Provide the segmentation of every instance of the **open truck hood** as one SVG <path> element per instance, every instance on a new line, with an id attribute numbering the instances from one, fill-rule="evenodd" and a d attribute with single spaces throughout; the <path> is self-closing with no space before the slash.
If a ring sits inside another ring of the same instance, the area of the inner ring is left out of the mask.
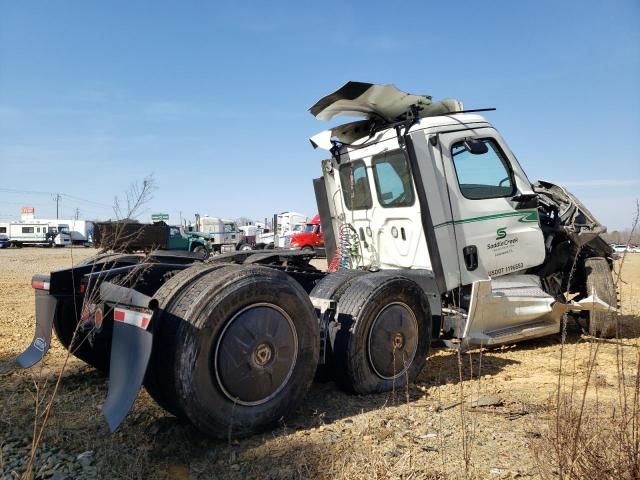
<path id="1" fill-rule="evenodd" d="M 414 105 L 418 107 L 419 117 L 443 115 L 463 111 L 463 102 L 452 99 L 447 99 L 434 103 L 431 96 L 410 94 L 397 89 L 394 85 L 379 85 L 368 83 L 350 81 L 336 91 L 318 100 L 309 110 L 312 115 L 321 120 L 330 120 L 339 115 L 362 117 L 366 119 L 342 125 L 315 135 L 310 140 L 314 148 L 319 147 L 329 149 L 332 145 L 330 140 L 334 138 L 343 143 L 350 143 L 367 135 L 371 135 L 373 131 L 394 122 L 403 120 L 410 107 Z"/>

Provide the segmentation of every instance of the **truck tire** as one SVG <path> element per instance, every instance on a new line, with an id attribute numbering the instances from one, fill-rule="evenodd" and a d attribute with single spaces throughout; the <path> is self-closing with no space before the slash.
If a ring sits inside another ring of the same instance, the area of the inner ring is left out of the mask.
<path id="1" fill-rule="evenodd" d="M 179 304 L 184 308 L 193 298 L 193 284 L 202 277 L 209 276 L 210 280 L 224 273 L 221 269 L 231 265 L 220 263 L 218 264 L 200 264 L 181 271 L 169 279 L 155 294 L 152 300 L 155 304 L 155 308 L 153 317 L 154 327 L 153 348 L 144 381 L 145 388 L 155 401 L 164 409 L 178 417 L 185 417 L 177 401 L 172 377 L 174 369 L 176 346 L 176 331 L 185 313 L 175 305 Z"/>
<path id="2" fill-rule="evenodd" d="M 82 299 L 70 298 L 58 298 L 53 324 L 54 332 L 59 341 L 68 351 L 71 345 L 73 355 L 106 374 L 109 368 L 112 332 L 112 320 L 105 320 L 100 331 L 79 331 L 73 346 L 71 344 L 78 322 L 81 317 L 83 305 Z M 100 254 L 77 263 L 75 266 L 87 266 L 104 261 L 123 261 L 128 260 L 136 264 L 140 256 L 113 253 Z"/>
<path id="3" fill-rule="evenodd" d="M 313 307 L 305 291 L 287 275 L 277 270 L 259 266 L 239 266 L 226 271 L 213 282 L 205 276 L 193 284 L 195 296 L 178 302 L 174 307 L 185 312 L 176 332 L 176 348 L 173 378 L 177 399 L 183 412 L 194 425 L 209 436 L 226 439 L 231 435 L 244 436 L 265 430 L 276 425 L 281 418 L 291 413 L 306 393 L 312 382 L 318 359 L 318 326 Z"/>
<path id="4" fill-rule="evenodd" d="M 617 297 L 610 266 L 606 258 L 600 257 L 594 257 L 585 259 L 586 283 L 586 296 L 591 295 L 594 290 L 599 298 L 613 307 L 617 307 Z M 602 312 L 588 312 L 588 331 L 590 335 L 603 338 L 612 338 L 616 336 L 616 327 L 617 325 L 615 312 L 600 311 Z"/>
<path id="5" fill-rule="evenodd" d="M 309 295 L 313 302 L 314 298 L 326 300 L 331 300 L 337 303 L 340 299 L 345 291 L 356 278 L 366 273 L 364 270 L 342 270 L 327 275 L 317 282 Z M 317 381 L 325 382 L 331 380 L 335 375 L 336 368 L 334 354 L 332 346 L 335 340 L 335 336 L 339 326 L 334 314 L 334 318 L 330 319 L 327 332 L 328 340 L 326 346 L 324 365 L 319 365 L 316 374 Z"/>
<path id="6" fill-rule="evenodd" d="M 339 328 L 333 344 L 335 381 L 344 389 L 359 394 L 384 392 L 403 387 L 414 380 L 423 367 L 430 348 L 432 321 L 428 300 L 422 289 L 412 280 L 384 272 L 377 272 L 358 277 L 344 292 L 337 305 Z"/>
<path id="7" fill-rule="evenodd" d="M 242 251 L 248 251 L 253 250 L 253 246 L 247 243 L 243 243 L 238 246 L 237 250 Z"/>
<path id="8" fill-rule="evenodd" d="M 358 277 L 366 273 L 364 270 L 341 270 L 336 272 L 328 274 L 318 282 L 308 296 L 328 300 L 339 301 L 346 288 Z"/>

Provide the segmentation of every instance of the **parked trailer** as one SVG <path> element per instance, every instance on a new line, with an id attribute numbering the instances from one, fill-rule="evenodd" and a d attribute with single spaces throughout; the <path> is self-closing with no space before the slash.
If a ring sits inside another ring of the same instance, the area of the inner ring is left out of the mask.
<path id="1" fill-rule="evenodd" d="M 51 227 L 55 226 L 61 231 L 67 231 L 71 238 L 71 243 L 74 245 L 90 245 L 93 241 L 94 222 L 89 220 L 69 219 L 39 219 L 40 222 L 49 224 Z"/>
<path id="2" fill-rule="evenodd" d="M 532 186 L 503 139 L 481 115 L 465 113 L 459 101 L 432 102 L 430 97 L 406 94 L 392 87 L 351 82 L 310 108 L 321 120 L 356 112 L 366 118 L 313 136 L 312 145 L 328 148 L 332 156 L 322 163 L 323 176 L 313 183 L 333 273 L 319 272 L 309 264 L 312 253 L 292 251 L 233 252 L 203 260 L 176 257 L 170 253 L 144 255 L 104 254 L 71 268 L 32 277 L 36 298 L 36 332 L 33 342 L 17 361 L 26 368 L 41 360 L 50 345 L 52 327 L 62 344 L 88 363 L 109 373 L 109 390 L 102 410 L 112 431 L 122 424 L 142 384 L 164 409 L 191 422 L 208 435 L 220 438 L 266 430 L 295 409 L 309 388 L 317 367 L 321 364 L 343 389 L 360 394 L 387 391 L 413 381 L 424 366 L 432 339 L 440 338 L 460 348 L 503 344 L 560 332 L 562 315 L 572 312 L 589 333 L 606 337 L 615 334 L 614 308 L 616 299 L 611 272 L 611 248 L 599 237 L 604 229 L 580 202 L 561 187 L 544 182 Z M 79 329 L 77 344 L 69 345 L 75 328 Z M 566 302 L 564 292 L 578 295 Z M 91 332 L 92 342 L 83 340 Z"/>
<path id="3" fill-rule="evenodd" d="M 50 225 L 47 221 L 41 220 L 36 220 L 32 221 L 11 222 L 1 229 L 6 229 L 6 233 L 9 238 L 12 245 L 16 247 L 21 247 L 27 245 L 61 247 L 71 245 L 71 238 L 68 229 L 65 225 Z"/>

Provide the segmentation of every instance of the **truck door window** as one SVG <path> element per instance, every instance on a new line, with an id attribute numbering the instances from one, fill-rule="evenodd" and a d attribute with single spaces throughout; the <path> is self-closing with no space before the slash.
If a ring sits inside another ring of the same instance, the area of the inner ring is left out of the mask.
<path id="1" fill-rule="evenodd" d="M 493 139 L 478 139 L 486 144 L 488 148 L 487 152 L 482 154 L 473 154 L 465 147 L 464 142 L 457 142 L 452 147 L 451 152 L 461 192 L 465 198 L 474 200 L 505 197 L 514 195 L 515 191 L 510 168 L 505 156 Z"/>
<path id="2" fill-rule="evenodd" d="M 372 162 L 375 182 L 378 199 L 382 207 L 404 207 L 413 205 L 415 199 L 410 170 L 403 152 L 396 150 L 374 156 Z"/>
<path id="3" fill-rule="evenodd" d="M 372 201 L 370 188 L 367 176 L 366 167 L 363 161 L 356 161 L 346 164 L 340 167 L 340 181 L 342 188 L 343 195 L 346 206 L 349 210 L 364 210 L 372 208 Z"/>

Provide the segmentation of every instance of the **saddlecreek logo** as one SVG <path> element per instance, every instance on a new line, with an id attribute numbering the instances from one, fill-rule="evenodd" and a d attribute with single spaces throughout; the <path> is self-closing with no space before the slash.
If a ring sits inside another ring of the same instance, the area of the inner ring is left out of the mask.
<path id="1" fill-rule="evenodd" d="M 487 244 L 487 250 L 497 250 L 501 251 L 508 247 L 513 246 L 519 242 L 518 236 L 514 238 L 509 238 Z M 497 237 L 500 238 L 505 238 L 503 237 Z M 506 237 L 506 232 L 505 235 Z"/>
<path id="2" fill-rule="evenodd" d="M 498 240 L 506 237 L 507 233 L 506 231 L 506 227 L 501 227 L 496 230 L 496 240 Z"/>

